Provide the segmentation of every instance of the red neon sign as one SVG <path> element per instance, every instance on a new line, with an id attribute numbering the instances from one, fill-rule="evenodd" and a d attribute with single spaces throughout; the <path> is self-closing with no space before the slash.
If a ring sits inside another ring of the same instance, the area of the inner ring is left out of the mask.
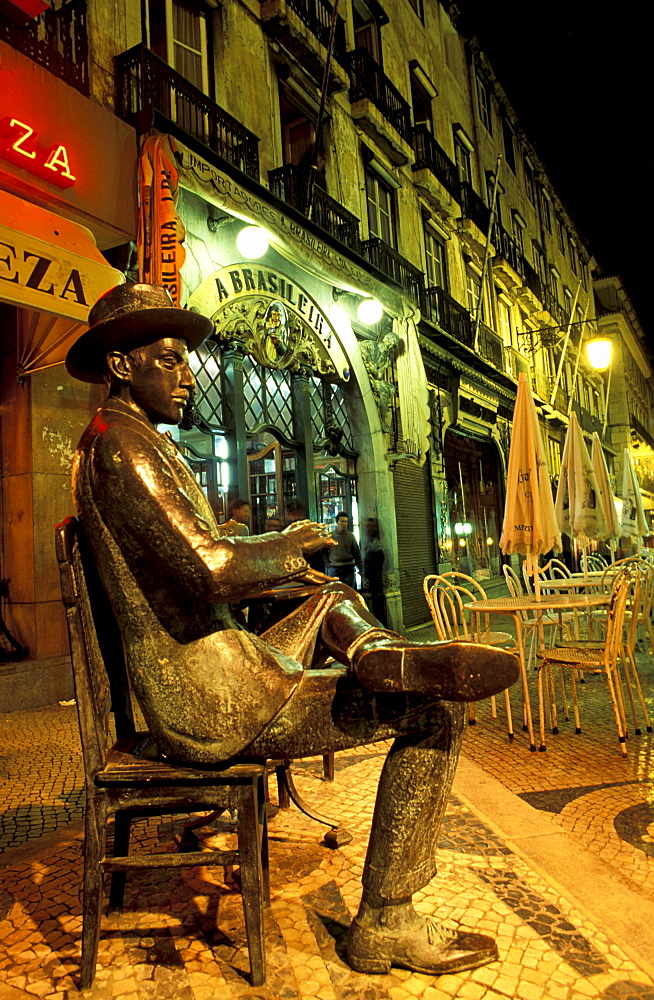
<path id="1" fill-rule="evenodd" d="M 77 178 L 72 174 L 67 150 L 63 144 L 56 144 L 45 149 L 38 146 L 37 141 L 38 135 L 32 127 L 17 119 L 7 116 L 0 120 L 0 157 L 5 159 L 59 187 L 65 188 L 74 184 Z"/>

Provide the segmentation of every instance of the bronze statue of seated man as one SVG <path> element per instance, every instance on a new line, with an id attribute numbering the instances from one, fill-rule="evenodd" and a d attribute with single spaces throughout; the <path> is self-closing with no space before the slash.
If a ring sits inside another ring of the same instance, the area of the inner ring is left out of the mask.
<path id="1" fill-rule="evenodd" d="M 162 752 L 177 760 L 209 766 L 238 758 L 300 758 L 396 737 L 381 775 L 365 867 L 361 906 L 348 935 L 350 966 L 361 972 L 383 973 L 393 965 L 435 974 L 474 968 L 498 957 L 494 940 L 483 935 L 447 929 L 415 912 L 410 898 L 434 876 L 438 834 L 456 766 L 463 728 L 464 703 L 502 691 L 518 678 L 516 657 L 491 647 L 462 643 L 417 644 L 381 627 L 357 593 L 338 581 L 323 583 L 290 615 L 259 637 L 234 622 L 229 607 L 246 595 L 308 576 L 306 557 L 329 543 L 325 525 L 299 521 L 284 530 L 253 537 L 224 537 L 204 494 L 171 437 L 157 431 L 157 424 L 178 425 L 195 382 L 188 356 L 213 330 L 208 318 L 175 307 L 162 287 L 124 284 L 108 291 L 90 311 L 90 329 L 71 348 L 65 363 L 70 374 L 86 382 L 109 382 L 109 395 L 83 434 L 73 462 L 74 502 L 123 637 L 132 684 L 146 720 Z M 342 667 L 323 666 L 331 657 Z"/>

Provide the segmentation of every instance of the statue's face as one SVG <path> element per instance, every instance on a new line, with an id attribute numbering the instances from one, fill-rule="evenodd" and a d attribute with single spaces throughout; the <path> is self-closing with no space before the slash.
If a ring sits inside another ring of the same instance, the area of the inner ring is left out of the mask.
<path id="1" fill-rule="evenodd" d="M 181 339 L 167 337 L 139 349 L 142 360 L 140 364 L 135 363 L 131 365 L 129 384 L 129 390 L 132 400 L 142 409 L 153 424 L 179 424 L 191 390 L 195 384 L 195 379 L 189 365 L 187 344 Z"/>

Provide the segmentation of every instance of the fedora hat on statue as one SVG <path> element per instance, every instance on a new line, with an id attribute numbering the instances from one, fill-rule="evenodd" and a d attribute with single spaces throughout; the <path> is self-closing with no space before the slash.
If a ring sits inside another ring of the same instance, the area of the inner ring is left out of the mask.
<path id="1" fill-rule="evenodd" d="M 190 352 L 194 350 L 214 331 L 213 321 L 201 314 L 175 306 L 167 290 L 163 286 L 144 284 L 126 283 L 111 288 L 98 299 L 89 313 L 89 329 L 70 347 L 65 360 L 65 366 L 70 375 L 84 382 L 103 383 L 107 371 L 106 354 L 110 350 L 128 351 L 166 337 L 174 337 L 185 341 Z"/>

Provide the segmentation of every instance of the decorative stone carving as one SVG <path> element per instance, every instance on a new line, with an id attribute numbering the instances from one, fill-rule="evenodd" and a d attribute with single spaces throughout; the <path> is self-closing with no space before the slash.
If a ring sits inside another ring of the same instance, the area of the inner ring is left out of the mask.
<path id="1" fill-rule="evenodd" d="M 252 355 L 258 363 L 273 369 L 289 369 L 295 373 L 305 366 L 321 375 L 328 376 L 338 375 L 325 347 L 306 322 L 298 315 L 287 308 L 283 301 L 256 296 L 247 296 L 225 304 L 212 317 L 216 325 L 216 335 L 225 342 L 240 340 L 244 344 L 246 352 Z"/>
<path id="2" fill-rule="evenodd" d="M 396 385 L 385 378 L 389 366 L 400 341 L 399 336 L 393 332 L 389 332 L 379 339 L 374 341 L 366 341 L 361 344 L 361 353 L 370 381 L 379 414 L 382 430 L 388 433 L 392 433 L 392 427 L 388 420 L 388 413 L 391 402 L 396 392 Z"/>

